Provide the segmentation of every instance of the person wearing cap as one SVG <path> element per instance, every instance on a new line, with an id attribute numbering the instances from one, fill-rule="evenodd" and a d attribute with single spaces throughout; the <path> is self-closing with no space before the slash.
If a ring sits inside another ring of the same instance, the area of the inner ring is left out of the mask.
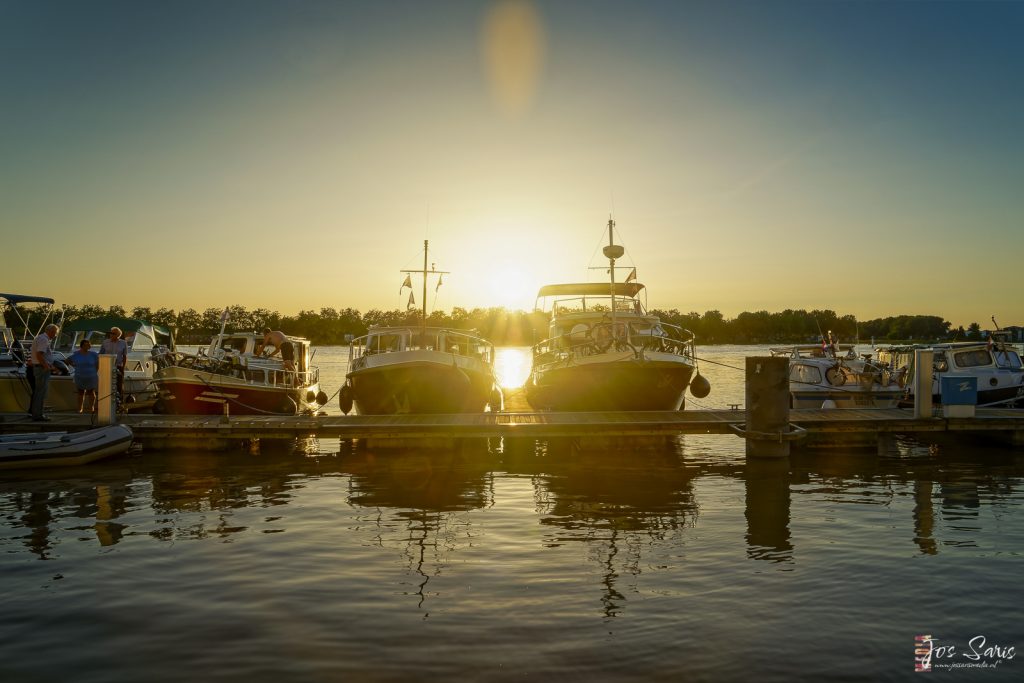
<path id="1" fill-rule="evenodd" d="M 50 324 L 32 341 L 31 354 L 33 362 L 31 369 L 34 374 L 35 387 L 32 396 L 30 413 L 33 421 L 48 421 L 51 419 L 43 415 L 43 410 L 50 376 L 54 369 L 51 342 L 56 336 L 59 330 L 58 325 Z"/>
<path id="2" fill-rule="evenodd" d="M 100 348 L 100 354 L 114 355 L 115 359 L 117 394 L 119 400 L 124 401 L 124 375 L 127 358 L 127 343 L 122 337 L 122 330 L 116 326 L 111 328 L 108 338 L 103 341 Z"/>

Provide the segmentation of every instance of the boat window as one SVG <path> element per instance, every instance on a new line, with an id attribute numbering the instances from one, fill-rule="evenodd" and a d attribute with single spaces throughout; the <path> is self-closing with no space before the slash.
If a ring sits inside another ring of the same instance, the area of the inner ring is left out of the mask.
<path id="1" fill-rule="evenodd" d="M 153 340 L 146 333 L 139 332 L 134 336 L 134 341 L 131 345 L 131 349 L 134 351 L 147 351 L 152 349 L 154 345 Z"/>
<path id="2" fill-rule="evenodd" d="M 816 366 L 800 364 L 793 364 L 790 369 L 790 380 L 792 383 L 809 384 L 820 384 L 822 380 L 820 369 Z"/>
<path id="3" fill-rule="evenodd" d="M 1022 362 L 1020 357 L 1016 351 L 1008 350 L 1000 350 L 995 352 L 995 356 L 997 365 L 1002 368 L 1009 368 L 1017 370 L 1022 369 Z"/>
<path id="4" fill-rule="evenodd" d="M 954 354 L 954 359 L 957 366 L 962 368 L 983 366 L 990 365 L 992 361 L 991 355 L 988 350 L 982 349 L 977 349 L 973 350 L 963 351 Z"/>
<path id="5" fill-rule="evenodd" d="M 223 341 L 220 347 L 229 351 L 233 350 L 242 353 L 245 351 L 246 343 L 246 338 L 230 338 Z"/>

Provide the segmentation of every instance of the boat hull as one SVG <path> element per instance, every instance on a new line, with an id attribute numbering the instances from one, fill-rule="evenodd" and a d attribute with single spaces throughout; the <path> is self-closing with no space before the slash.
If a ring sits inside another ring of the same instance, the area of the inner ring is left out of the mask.
<path id="1" fill-rule="evenodd" d="M 31 396 L 31 388 L 22 373 L 11 373 L 0 376 L 0 412 L 10 413 L 25 412 L 29 411 Z M 50 377 L 44 409 L 49 412 L 78 412 L 78 393 L 72 376 L 59 375 Z M 151 379 L 135 379 L 126 377 L 124 386 L 126 394 L 134 399 L 127 406 L 129 412 L 145 411 L 152 406 L 157 394 Z"/>
<path id="2" fill-rule="evenodd" d="M 824 388 L 820 390 L 807 390 L 791 391 L 792 402 L 791 407 L 795 409 L 821 409 L 823 403 L 827 400 L 834 402 L 837 409 L 853 409 L 892 408 L 896 407 L 903 395 L 903 391 L 881 391 L 867 390 L 859 391 Z"/>
<path id="3" fill-rule="evenodd" d="M 392 353 L 373 358 L 361 368 L 349 373 L 347 377 L 352 389 L 353 404 L 358 414 L 440 414 L 482 412 L 492 399 L 497 384 L 493 369 L 489 364 L 462 357 L 453 358 L 450 354 L 436 354 L 439 358 L 431 359 L 428 354 L 420 352 L 417 357 L 405 360 L 396 357 L 401 353 Z"/>
<path id="4" fill-rule="evenodd" d="M 112 425 L 76 433 L 34 433 L 0 437 L 0 470 L 40 468 L 81 465 L 126 452 L 131 445 L 133 437 L 131 429 L 123 425 Z"/>
<path id="5" fill-rule="evenodd" d="M 991 389 L 978 389 L 976 405 L 980 407 L 995 405 L 1006 407 L 1019 406 L 1024 399 L 1024 389 L 1019 386 L 1007 386 Z M 899 401 L 899 407 L 914 407 L 914 398 L 911 394 Z M 933 393 L 932 398 L 933 405 L 942 405 L 941 393 Z"/>
<path id="6" fill-rule="evenodd" d="M 181 415 L 218 415 L 227 413 L 233 415 L 292 415 L 316 409 L 316 404 L 307 401 L 309 391 L 316 395 L 319 391 L 318 384 L 295 387 L 269 385 L 247 381 L 239 378 L 174 366 L 161 370 L 157 375 L 156 382 L 160 392 L 159 398 L 154 406 L 154 412 Z"/>
<path id="7" fill-rule="evenodd" d="M 597 358 L 590 362 L 561 364 L 554 363 L 536 368 L 526 386 L 527 401 L 535 410 L 570 411 L 645 410 L 679 410 L 684 404 L 685 392 L 694 373 L 694 366 L 677 356 L 663 360 L 638 360 L 630 353 L 628 357 L 603 359 Z"/>

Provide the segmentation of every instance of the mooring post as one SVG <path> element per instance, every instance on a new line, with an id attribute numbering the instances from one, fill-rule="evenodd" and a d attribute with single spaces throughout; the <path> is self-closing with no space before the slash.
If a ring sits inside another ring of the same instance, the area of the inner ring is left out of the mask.
<path id="1" fill-rule="evenodd" d="M 108 354 L 100 354 L 98 368 L 97 405 L 97 423 L 101 425 L 109 425 L 116 423 L 116 403 L 114 395 L 115 390 L 114 367 L 115 356 Z"/>
<path id="2" fill-rule="evenodd" d="M 782 436 L 789 432 L 790 393 L 789 388 L 789 359 L 785 357 L 746 357 L 746 431 L 752 435 L 746 437 L 746 456 L 751 457 L 787 457 L 790 452 L 790 441 Z M 754 438 L 754 434 L 764 434 L 764 438 Z M 779 434 L 777 439 L 766 436 Z"/>
<path id="3" fill-rule="evenodd" d="M 914 350 L 914 418 L 919 419 L 932 417 L 932 406 L 933 364 L 934 351 L 930 350 Z"/>

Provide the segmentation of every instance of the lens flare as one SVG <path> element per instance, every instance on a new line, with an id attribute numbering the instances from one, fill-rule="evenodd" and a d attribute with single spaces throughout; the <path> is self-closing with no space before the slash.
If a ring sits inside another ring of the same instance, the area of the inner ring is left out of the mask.
<path id="1" fill-rule="evenodd" d="M 533 101 L 543 67 L 545 47 L 545 38 L 541 16 L 533 4 L 527 0 L 502 0 L 492 6 L 485 19 L 482 32 L 482 52 L 483 64 L 494 101 L 502 112 L 511 117 L 518 117 L 528 111 Z"/>

